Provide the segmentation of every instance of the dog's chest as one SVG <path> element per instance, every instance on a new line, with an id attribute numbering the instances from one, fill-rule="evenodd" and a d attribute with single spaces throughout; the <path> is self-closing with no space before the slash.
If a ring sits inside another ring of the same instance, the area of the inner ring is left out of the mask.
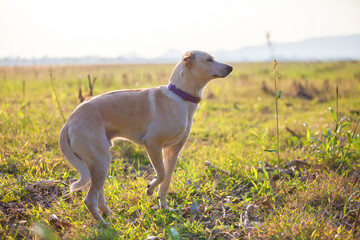
<path id="1" fill-rule="evenodd" d="M 168 147 L 171 146 L 176 145 L 181 142 L 185 142 L 189 136 L 189 135 L 191 131 L 191 127 L 192 123 L 188 124 L 186 128 L 183 129 L 183 131 L 180 131 L 175 135 L 167 139 L 164 144 L 164 147 Z"/>
<path id="2" fill-rule="evenodd" d="M 183 130 L 174 140 L 177 141 L 183 141 L 187 139 L 188 138 L 191 131 L 192 126 L 193 122 L 193 117 L 195 112 L 197 108 L 197 107 L 193 109 L 191 108 L 189 109 L 188 114 L 187 120 Z"/>

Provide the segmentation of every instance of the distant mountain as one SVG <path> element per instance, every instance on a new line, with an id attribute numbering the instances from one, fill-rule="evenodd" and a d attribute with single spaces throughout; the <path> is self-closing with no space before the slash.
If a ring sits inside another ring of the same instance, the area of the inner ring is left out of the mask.
<path id="1" fill-rule="evenodd" d="M 272 46 L 274 54 L 272 53 L 271 48 L 267 45 L 248 47 L 233 51 L 220 51 L 213 53 L 218 59 L 232 62 L 245 61 L 271 61 L 274 57 L 279 60 L 284 61 L 327 61 L 350 60 L 360 60 L 360 34 L 356 34 L 358 35 L 317 38 L 310 39 L 298 42 L 288 43 L 273 43 Z"/>
<path id="2" fill-rule="evenodd" d="M 283 61 L 342 61 L 351 60 L 360 61 L 360 34 L 355 35 L 315 38 L 302 41 L 289 43 L 272 43 L 273 52 L 268 45 L 255 46 L 247 47 L 232 51 L 216 51 L 212 54 L 219 60 L 229 62 L 249 62 L 272 61 L 274 57 L 278 60 Z M 182 52 L 175 49 L 171 49 L 154 59 L 145 59 L 140 57 L 135 53 L 115 58 L 105 58 L 94 56 L 78 58 L 51 58 L 45 57 L 37 59 L 9 58 L 0 59 L 0 66 L 29 65 L 63 65 L 96 64 L 140 63 L 175 63 L 181 58 Z"/>

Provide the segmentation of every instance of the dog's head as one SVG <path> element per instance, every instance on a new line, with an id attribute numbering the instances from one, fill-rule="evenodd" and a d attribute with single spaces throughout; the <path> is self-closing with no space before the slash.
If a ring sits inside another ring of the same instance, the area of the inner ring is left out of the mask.
<path id="1" fill-rule="evenodd" d="M 189 51 L 184 54 L 181 61 L 185 71 L 187 71 L 191 73 L 195 79 L 204 80 L 206 81 L 217 78 L 223 78 L 229 75 L 233 70 L 232 66 L 222 63 L 215 61 L 213 56 L 212 56 L 207 53 L 199 51 Z"/>

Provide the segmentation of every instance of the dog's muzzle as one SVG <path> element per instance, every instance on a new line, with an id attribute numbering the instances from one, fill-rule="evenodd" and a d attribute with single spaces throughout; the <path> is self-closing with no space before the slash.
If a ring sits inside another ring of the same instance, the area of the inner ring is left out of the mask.
<path id="1" fill-rule="evenodd" d="M 226 77 L 232 72 L 233 68 L 232 66 L 225 64 L 224 65 L 224 66 L 221 71 L 220 74 L 214 74 L 213 77 L 216 78 L 222 78 Z"/>

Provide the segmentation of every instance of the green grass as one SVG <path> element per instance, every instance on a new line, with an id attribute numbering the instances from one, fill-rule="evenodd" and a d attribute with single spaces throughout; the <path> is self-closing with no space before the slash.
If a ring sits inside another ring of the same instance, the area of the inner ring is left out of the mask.
<path id="1" fill-rule="evenodd" d="M 263 238 L 284 239 L 353 239 L 355 217 L 360 206 L 359 170 L 360 150 L 359 126 L 354 134 L 360 111 L 360 62 L 300 63 L 283 63 L 279 62 L 277 88 L 282 90 L 278 113 L 280 141 L 277 146 L 277 135 L 275 103 L 273 94 L 272 63 L 250 63 L 234 64 L 234 71 L 228 78 L 215 80 L 208 85 L 199 109 L 195 114 L 192 132 L 180 156 L 171 184 L 168 198 L 169 206 L 179 211 L 165 211 L 153 209 L 157 203 L 156 196 L 148 197 L 145 192 L 146 186 L 154 174 L 144 149 L 128 142 L 117 142 L 111 150 L 112 163 L 105 191 L 109 206 L 115 214 L 105 219 L 112 224 L 108 230 L 96 224 L 82 202 L 85 196 L 85 191 L 74 193 L 68 198 L 69 186 L 79 174 L 65 161 L 58 147 L 58 134 L 63 122 L 61 114 L 67 117 L 78 104 L 78 87 L 88 90 L 87 75 L 97 76 L 94 91 L 94 95 L 115 89 L 130 88 L 141 88 L 167 84 L 173 65 L 125 65 L 52 67 L 54 89 L 50 83 L 50 67 L 4 67 L 0 68 L 0 237 L 6 239 L 57 238 L 94 239 L 144 239 L 148 236 L 156 236 L 160 238 L 203 239 Z M 307 167 L 279 168 L 295 159 L 309 163 Z M 339 117 L 335 119 L 329 107 L 336 109 L 336 85 L 339 89 L 338 107 Z M 198 214 L 190 214 L 190 205 L 196 201 L 200 205 Z M 264 152 L 265 149 L 276 149 L 280 147 L 281 163 L 275 153 Z M 312 97 L 308 100 L 299 97 L 303 92 Z M 58 107 L 56 96 L 61 107 L 61 113 Z M 263 90 L 266 84 L 268 91 Z"/>

